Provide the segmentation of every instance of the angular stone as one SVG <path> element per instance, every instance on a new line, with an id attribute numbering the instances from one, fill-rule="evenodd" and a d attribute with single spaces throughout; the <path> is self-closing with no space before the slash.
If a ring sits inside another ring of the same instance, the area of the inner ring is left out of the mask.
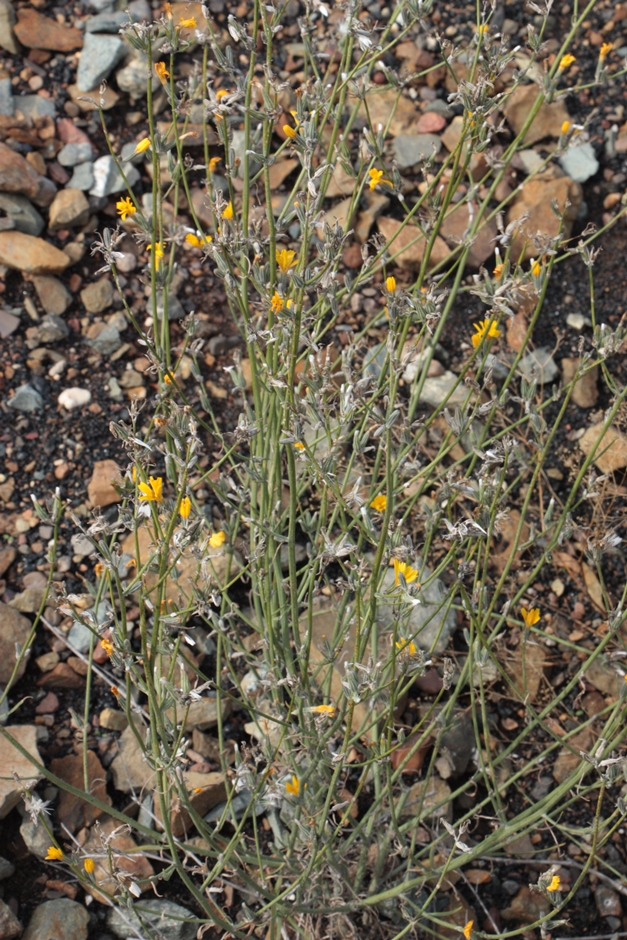
<path id="1" fill-rule="evenodd" d="M 105 892 L 114 895 L 120 892 L 120 884 L 112 875 L 106 855 L 103 851 L 103 841 L 110 847 L 114 869 L 118 871 L 126 872 L 143 891 L 149 886 L 146 881 L 154 875 L 154 870 L 149 860 L 143 856 L 134 840 L 118 820 L 108 816 L 102 816 L 98 823 L 98 827 L 92 829 L 86 842 L 83 847 L 87 855 L 95 856 L 94 882 Z M 100 903 L 111 905 L 110 901 L 105 894 L 94 889 L 89 891 Z"/>
<path id="2" fill-rule="evenodd" d="M 475 235 L 467 257 L 467 265 L 477 269 L 490 257 L 494 254 L 495 244 L 494 240 L 498 233 L 497 223 L 494 219 L 482 220 Z M 466 229 L 476 221 L 476 214 L 477 206 L 473 204 L 474 212 L 472 218 L 469 214 L 467 204 L 463 203 L 455 208 L 445 216 L 439 232 L 452 250 L 463 240 Z"/>
<path id="3" fill-rule="evenodd" d="M 13 193 L 0 193 L 0 211 L 6 213 L 7 217 L 13 221 L 16 230 L 35 237 L 39 236 L 45 227 L 43 218 L 26 197 Z"/>
<path id="4" fill-rule="evenodd" d="M 77 86 L 80 92 L 87 92 L 98 87 L 101 82 L 107 78 L 125 51 L 124 41 L 116 36 L 86 33 L 77 72 Z"/>
<path id="5" fill-rule="evenodd" d="M 31 628 L 31 622 L 14 608 L 0 602 L 0 684 L 5 685 L 9 682 L 17 661 L 16 652 L 16 643 L 23 649 L 26 644 Z M 25 655 L 16 675 L 16 680 L 22 677 L 29 657 Z"/>
<path id="6" fill-rule="evenodd" d="M 30 854 L 35 856 L 43 860 L 47 854 L 50 843 L 50 836 L 43 824 L 39 820 L 35 823 L 27 816 L 20 825 L 20 834 Z"/>
<path id="7" fill-rule="evenodd" d="M 534 235 L 554 237 L 559 233 L 560 222 L 552 207 L 552 200 L 556 201 L 560 212 L 564 212 L 564 224 L 562 236 L 565 240 L 570 236 L 572 225 L 582 201 L 582 191 L 581 186 L 565 177 L 554 179 L 530 179 L 523 183 L 508 211 L 507 218 L 508 225 L 528 213 L 528 217 L 521 227 L 516 229 L 512 243 L 513 254 L 518 257 L 524 249 L 524 259 L 538 256 L 539 250 L 532 242 Z"/>
<path id="8" fill-rule="evenodd" d="M 109 277 L 104 277 L 99 280 L 90 284 L 81 291 L 80 296 L 82 302 L 87 312 L 97 314 L 101 313 L 110 307 L 113 301 L 114 293 L 112 282 Z"/>
<path id="9" fill-rule="evenodd" d="M 60 898 L 43 903 L 36 908 L 21 940 L 86 940 L 89 915 L 84 905 L 66 898 Z"/>
<path id="10" fill-rule="evenodd" d="M 144 754 L 138 743 L 134 729 L 129 726 L 122 734 L 117 742 L 117 753 L 110 767 L 115 787 L 123 792 L 150 790 L 154 788 L 156 780 L 155 772 L 144 759 Z M 146 733 L 139 724 L 137 730 L 146 740 Z"/>
<path id="11" fill-rule="evenodd" d="M 89 826 L 102 815 L 103 810 L 76 796 L 72 793 L 61 789 L 56 809 L 56 813 L 59 823 L 66 826 L 73 834 L 85 826 Z M 63 781 L 77 789 L 84 790 L 83 755 L 69 754 L 63 757 L 52 760 L 50 766 L 51 771 Z M 88 793 L 109 805 L 111 801 L 106 788 L 106 773 L 94 751 L 88 750 L 87 761 Z"/>
<path id="12" fill-rule="evenodd" d="M 0 309 L 0 339 L 4 339 L 11 335 L 16 331 L 20 323 L 20 319 L 7 311 Z"/>
<path id="13" fill-rule="evenodd" d="M 575 382 L 572 392 L 572 401 L 581 408 L 590 408 L 596 405 L 599 393 L 598 383 L 599 366 L 595 365 Z M 563 384 L 566 385 L 570 383 L 577 373 L 579 366 L 579 359 L 564 357 L 561 362 L 562 368 Z"/>
<path id="14" fill-rule="evenodd" d="M 142 913 L 142 921 L 128 907 L 122 912 L 116 908 L 112 909 L 107 918 L 107 926 L 115 936 L 124 940 L 130 936 L 157 936 L 162 940 L 195 940 L 197 928 L 196 918 L 190 911 L 180 905 L 168 900 L 154 898 L 137 903 Z M 141 921 L 148 923 L 149 927 L 148 935 Z"/>
<path id="15" fill-rule="evenodd" d="M 0 0 L 0 46 L 13 55 L 20 55 L 20 48 L 14 37 L 13 28 L 16 20 L 15 13 L 11 0 Z"/>
<path id="16" fill-rule="evenodd" d="M 0 191 L 21 194 L 25 196 L 39 206 L 49 206 L 57 189 L 51 181 L 37 173 L 31 165 L 25 158 L 5 144 L 0 141 Z"/>
<path id="17" fill-rule="evenodd" d="M 443 818 L 450 822 L 452 821 L 452 804 L 450 800 L 451 790 L 447 784 L 436 775 L 428 779 L 417 782 L 410 788 L 409 793 L 400 810 L 400 817 L 405 818 L 416 815 L 418 819 L 429 819 L 435 821 Z"/>
<path id="18" fill-rule="evenodd" d="M 127 188 L 126 183 L 119 172 L 112 156 L 108 155 L 99 158 L 93 163 L 94 185 L 89 194 L 99 197 L 105 197 L 120 192 L 125 192 Z M 128 164 L 124 169 L 129 186 L 133 186 L 140 178 L 139 172 L 135 166 Z"/>
<path id="19" fill-rule="evenodd" d="M 402 227 L 402 223 L 398 220 L 386 217 L 380 217 L 377 222 L 379 230 L 389 245 L 388 251 L 394 262 L 401 268 L 415 271 L 421 267 L 427 241 L 418 227 L 410 223 Z M 435 240 L 429 260 L 428 268 L 431 268 L 449 258 L 450 251 L 444 240 L 438 235 Z"/>
<path id="20" fill-rule="evenodd" d="M 536 701 L 542 681 L 545 675 L 549 662 L 544 648 L 535 640 L 528 640 L 524 645 L 524 658 L 521 644 L 512 652 L 511 657 L 507 664 L 507 670 L 512 679 L 516 691 L 522 701 L 533 703 Z"/>
<path id="21" fill-rule="evenodd" d="M 122 497 L 112 484 L 121 482 L 121 472 L 117 463 L 110 459 L 95 462 L 88 488 L 88 497 L 93 507 L 104 507 L 120 501 Z"/>
<path id="22" fill-rule="evenodd" d="M 2 770 L 0 774 L 0 819 L 4 819 L 13 808 L 20 802 L 23 786 L 38 782 L 41 777 L 29 759 L 21 754 L 4 736 L 0 736 L 0 766 Z M 43 763 L 37 748 L 37 727 L 33 725 L 17 725 L 15 726 L 6 726 L 5 731 L 13 737 L 39 764 Z M 17 784 L 14 774 L 22 781 Z"/>
<path id="23" fill-rule="evenodd" d="M 33 413 L 42 410 L 43 406 L 43 399 L 39 393 L 27 383 L 17 388 L 13 397 L 7 401 L 7 406 L 23 413 Z"/>
<path id="24" fill-rule="evenodd" d="M 56 314 L 47 314 L 38 325 L 36 329 L 38 342 L 44 345 L 56 343 L 61 341 L 69 336 L 69 330 L 65 322 Z"/>
<path id="25" fill-rule="evenodd" d="M 86 223 L 90 214 L 90 206 L 83 192 L 78 189 L 66 188 L 58 192 L 50 206 L 49 227 L 50 232 L 73 227 L 80 227 Z"/>
<path id="26" fill-rule="evenodd" d="M 549 349 L 545 347 L 539 347 L 525 355 L 520 361 L 518 365 L 518 371 L 528 382 L 534 380 L 539 384 L 548 384 L 554 381 L 559 375 L 559 371 Z"/>
<path id="27" fill-rule="evenodd" d="M 81 141 L 79 142 L 70 142 L 65 145 L 57 155 L 57 159 L 60 164 L 65 167 L 73 167 L 79 164 L 92 160 L 93 154 L 91 143 L 88 141 Z"/>
<path id="28" fill-rule="evenodd" d="M 70 263 L 70 259 L 66 254 L 44 240 L 16 231 L 0 232 L 0 263 L 28 274 L 54 274 L 61 273 Z"/>
<path id="29" fill-rule="evenodd" d="M 121 347 L 122 343 L 119 331 L 113 324 L 97 324 L 103 328 L 98 330 L 93 338 L 89 339 L 89 346 L 103 356 L 110 356 Z"/>
<path id="30" fill-rule="evenodd" d="M 31 7 L 19 8 L 17 12 L 18 21 L 14 28 L 15 35 L 24 46 L 31 49 L 40 49 L 58 52 L 67 53 L 80 49 L 83 45 L 83 35 L 80 30 L 67 24 L 63 24 L 41 14 Z"/>
<path id="31" fill-rule="evenodd" d="M 144 98 L 147 92 L 148 82 L 152 77 L 152 88 L 154 92 L 159 85 L 159 78 L 154 72 L 151 74 L 146 56 L 136 52 L 128 63 L 116 71 L 116 82 L 119 89 L 129 95 L 132 101 Z"/>
<path id="32" fill-rule="evenodd" d="M 603 432 L 604 422 L 600 422 L 589 427 L 579 441 L 579 445 L 586 456 L 596 447 L 596 452 L 594 463 L 602 473 L 611 473 L 627 466 L 627 435 L 610 425 L 597 445 L 597 443 Z"/>
<path id="33" fill-rule="evenodd" d="M 192 809 L 202 816 L 209 812 L 212 808 L 227 799 L 226 781 L 224 776 L 218 772 L 202 773 L 188 771 L 183 774 L 183 781 L 187 791 L 189 803 Z M 177 793 L 173 793 L 170 811 L 170 823 L 173 835 L 180 837 L 194 829 L 190 815 Z M 156 799 L 154 809 L 157 820 L 162 821 L 160 802 Z"/>
<path id="34" fill-rule="evenodd" d="M 448 407 L 458 404 L 462 405 L 467 399 L 469 390 L 464 383 L 459 381 L 459 377 L 450 370 L 445 370 L 441 375 L 429 376 L 425 381 L 421 393 L 420 401 L 435 407 L 441 404 L 446 398 Z"/>
<path id="35" fill-rule="evenodd" d="M 395 138 L 393 144 L 394 152 L 398 166 L 402 169 L 409 168 L 429 159 L 440 152 L 442 145 L 442 140 L 437 135 L 429 133 L 423 134 L 401 134 Z"/>
<path id="36" fill-rule="evenodd" d="M 527 146 L 548 137 L 559 138 L 561 134 L 561 128 L 564 121 L 569 121 L 570 117 L 563 101 L 559 100 L 549 104 L 543 103 L 525 136 L 524 141 Z M 502 109 L 508 123 L 517 136 L 522 130 L 531 110 L 540 93 L 540 89 L 534 84 L 517 86 L 507 98 Z"/>
<path id="37" fill-rule="evenodd" d="M 89 161 L 75 165 L 73 173 L 68 185 L 72 188 L 87 192 L 93 188 L 95 180 L 94 179 L 93 162 Z"/>
<path id="38" fill-rule="evenodd" d="M 72 301 L 72 296 L 62 282 L 55 277 L 47 276 L 34 276 L 32 281 L 39 300 L 46 313 L 60 315 L 64 314 Z"/>
<path id="39" fill-rule="evenodd" d="M 23 929 L 22 925 L 13 913 L 10 907 L 2 900 L 0 900 L 0 937 L 3 940 L 8 940 L 21 934 Z M 1 14 L 1 6 L 0 11 Z"/>
<path id="40" fill-rule="evenodd" d="M 86 112 L 97 110 L 100 105 L 104 111 L 111 110 L 118 103 L 120 96 L 111 86 L 107 85 L 102 93 L 99 87 L 93 88 L 87 92 L 83 92 L 79 90 L 76 84 L 68 85 L 68 92 L 73 101 L 77 104 L 81 111 Z"/>
<path id="41" fill-rule="evenodd" d="M 584 759 L 581 755 L 581 751 L 588 752 L 593 742 L 593 735 L 590 728 L 584 728 L 569 738 L 568 744 L 561 748 L 558 754 L 553 767 L 553 776 L 558 783 L 562 783 L 566 779 L 583 764 L 587 767 L 590 765 L 584 764 Z"/>
<path id="42" fill-rule="evenodd" d="M 176 718 L 179 723 L 185 717 L 183 731 L 188 732 L 195 728 L 202 732 L 207 731 L 217 726 L 218 722 L 218 711 L 216 699 L 208 698 L 201 698 L 200 700 L 192 702 L 188 709 L 179 707 L 176 712 Z M 222 696 L 221 705 L 221 716 L 223 720 L 227 718 L 231 710 L 231 705 L 228 699 Z M 168 711 L 169 718 L 174 722 L 174 709 Z"/>
<path id="43" fill-rule="evenodd" d="M 13 116 L 15 108 L 14 99 L 12 93 L 12 86 L 10 78 L 0 78 L 0 115 L 9 117 Z M 1 29 L 2 25 L 2 6 L 0 2 L 0 45 L 2 45 Z"/>
<path id="44" fill-rule="evenodd" d="M 372 128 L 376 131 L 380 124 L 384 130 L 389 125 L 388 134 L 394 138 L 401 134 L 412 132 L 421 114 L 416 104 L 393 88 L 382 90 L 375 86 L 367 92 L 368 113 L 363 102 L 360 107 L 355 126 L 360 128 L 368 125 L 368 114 Z M 349 96 L 346 105 L 347 112 L 351 113 L 355 104 L 355 99 Z"/>
<path id="45" fill-rule="evenodd" d="M 14 100 L 16 116 L 20 115 L 27 120 L 32 121 L 36 121 L 42 118 L 56 118 L 57 108 L 54 99 L 46 98 L 38 94 L 17 96 Z"/>
<path id="46" fill-rule="evenodd" d="M 37 682 L 38 686 L 48 688 L 83 689 L 85 685 L 85 681 L 83 677 L 77 674 L 67 662 L 59 662 L 54 668 L 44 674 Z"/>
<path id="47" fill-rule="evenodd" d="M 15 871 L 15 866 L 9 861 L 3 857 L 0 857 L 0 881 L 4 880 L 8 878 L 12 877 Z M 1 937 L 1 930 L 0 935 Z"/>
<path id="48" fill-rule="evenodd" d="M 441 654 L 446 648 L 450 637 L 457 625 L 455 610 L 443 603 L 445 592 L 441 580 L 432 578 L 431 570 L 418 559 L 413 559 L 411 563 L 419 572 L 418 580 L 424 585 L 417 595 L 421 603 L 413 605 L 405 626 L 406 635 L 421 649 L 431 653 Z M 377 610 L 377 623 L 384 629 L 391 629 L 397 616 L 393 605 L 380 601 Z M 393 569 L 389 567 L 384 576 L 381 589 L 383 595 L 391 591 L 395 583 L 395 575 Z"/>
<path id="49" fill-rule="evenodd" d="M 124 731 L 128 726 L 128 720 L 125 713 L 119 710 L 110 708 L 104 708 L 99 715 L 99 723 L 100 727 L 109 730 L 120 732 Z"/>

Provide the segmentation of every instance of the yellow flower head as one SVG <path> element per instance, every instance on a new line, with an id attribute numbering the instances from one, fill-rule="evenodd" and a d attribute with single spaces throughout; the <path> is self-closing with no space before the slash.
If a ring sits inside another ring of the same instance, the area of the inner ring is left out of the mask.
<path id="1" fill-rule="evenodd" d="M 571 126 L 571 122 L 567 120 L 566 120 L 562 123 L 561 128 L 561 134 L 564 135 L 568 134 L 569 131 Z"/>
<path id="2" fill-rule="evenodd" d="M 418 576 L 418 571 L 410 566 L 405 562 L 399 561 L 396 557 L 393 561 L 396 585 L 400 585 L 400 575 L 403 575 L 406 584 L 410 584 L 416 580 Z"/>
<path id="3" fill-rule="evenodd" d="M 189 517 L 191 510 L 191 502 L 190 497 L 186 496 L 182 498 L 179 508 L 181 518 L 186 519 Z"/>
<path id="4" fill-rule="evenodd" d="M 546 890 L 549 892 L 556 892 L 560 890 L 561 883 L 561 879 L 558 875 L 554 875 L 551 881 L 548 885 Z"/>
<path id="5" fill-rule="evenodd" d="M 542 267 L 540 261 L 535 261 L 537 260 L 532 259 L 531 264 L 531 272 L 532 276 L 536 278 L 540 276 L 542 271 Z"/>
<path id="6" fill-rule="evenodd" d="M 226 96 L 230 93 L 227 89 L 221 88 L 216 93 L 216 97 L 219 103 L 225 96 Z"/>
<path id="7" fill-rule="evenodd" d="M 370 179 L 369 186 L 370 190 L 374 190 L 377 185 L 384 184 L 392 187 L 392 183 L 388 180 L 383 178 L 384 176 L 384 172 L 380 170 L 374 169 L 370 169 L 368 172 Z"/>
<path id="8" fill-rule="evenodd" d="M 155 71 L 161 83 L 165 85 L 166 81 L 170 78 L 170 74 L 164 62 L 157 62 L 154 66 Z"/>
<path id="9" fill-rule="evenodd" d="M 195 29 L 197 24 L 195 17 L 191 17 L 186 19 L 182 18 L 179 23 L 179 27 L 189 29 Z"/>
<path id="10" fill-rule="evenodd" d="M 541 613 L 539 608 L 534 608 L 528 609 L 521 606 L 521 613 L 523 621 L 526 627 L 529 628 L 539 622 L 541 618 Z"/>
<path id="11" fill-rule="evenodd" d="M 50 846 L 45 857 L 45 860 L 50 861 L 62 861 L 64 858 L 64 854 L 62 850 L 53 846 Z"/>
<path id="12" fill-rule="evenodd" d="M 395 644 L 399 652 L 407 654 L 411 656 L 416 655 L 417 651 L 416 645 L 413 641 L 403 640 L 398 640 Z"/>
<path id="13" fill-rule="evenodd" d="M 138 142 L 135 149 L 134 154 L 140 154 L 146 152 L 151 146 L 151 142 L 149 138 L 145 137 Z"/>
<path id="14" fill-rule="evenodd" d="M 462 931 L 465 940 L 471 940 L 473 925 L 474 927 L 474 920 L 469 920 L 464 927 Z"/>
<path id="15" fill-rule="evenodd" d="M 292 775 L 290 780 L 286 782 L 285 787 L 286 793 L 294 796 L 298 797 L 300 789 L 300 781 L 296 775 Z"/>
<path id="16" fill-rule="evenodd" d="M 613 45 L 610 41 L 610 43 L 603 43 L 600 49 L 599 56 L 601 60 L 604 60 L 609 53 L 613 49 Z"/>
<path id="17" fill-rule="evenodd" d="M 477 348 L 479 345 L 486 337 L 491 338 L 496 338 L 500 337 L 502 331 L 498 329 L 495 322 L 488 319 L 486 319 L 479 322 L 479 324 L 475 323 L 473 324 L 476 331 L 472 338 L 472 343 L 474 348 Z"/>
<path id="18" fill-rule="evenodd" d="M 172 6 L 170 2 L 166 2 L 164 8 L 165 14 L 168 19 L 172 19 Z"/>
<path id="19" fill-rule="evenodd" d="M 209 159 L 208 169 L 210 174 L 215 173 L 217 168 L 218 163 L 222 161 L 220 157 L 213 157 Z"/>
<path id="20" fill-rule="evenodd" d="M 502 274 L 504 269 L 504 264 L 502 263 L 498 263 L 500 264 L 497 264 L 493 271 L 493 276 L 498 279 L 500 278 Z"/>
<path id="21" fill-rule="evenodd" d="M 224 544 L 226 539 L 226 535 L 224 531 L 220 530 L 220 531 L 213 533 L 209 539 L 209 545 L 213 548 L 220 548 Z"/>
<path id="22" fill-rule="evenodd" d="M 332 717 L 335 713 L 335 706 L 331 704 L 321 704 L 321 705 L 310 707 L 310 712 L 323 715 L 330 716 Z"/>
<path id="23" fill-rule="evenodd" d="M 85 872 L 90 875 L 94 873 L 95 867 L 95 861 L 91 858 L 85 858 L 83 863 Z"/>
<path id="24" fill-rule="evenodd" d="M 273 313 L 278 313 L 284 308 L 285 304 L 283 298 L 279 295 L 276 289 L 270 301 L 270 308 Z"/>
<path id="25" fill-rule="evenodd" d="M 387 497 L 383 494 L 378 494 L 371 502 L 369 506 L 378 512 L 385 512 L 387 505 Z"/>
<path id="26" fill-rule="evenodd" d="M 143 501 L 149 501 L 162 502 L 163 498 L 162 493 L 163 481 L 161 477 L 155 478 L 151 476 L 149 478 L 149 483 L 141 482 L 137 485 L 141 494 L 139 498 Z"/>
<path id="27" fill-rule="evenodd" d="M 164 256 L 164 251 L 162 242 L 158 242 L 153 246 L 152 244 L 148 245 L 147 248 L 148 250 L 152 251 L 154 246 L 155 254 L 154 253 L 155 261 L 155 270 L 159 270 L 160 261 Z"/>
<path id="28" fill-rule="evenodd" d="M 212 241 L 211 236 L 207 236 L 203 235 L 202 238 L 197 235 L 193 233 L 188 233 L 185 237 L 185 242 L 191 246 L 198 248 L 208 244 Z"/>
<path id="29" fill-rule="evenodd" d="M 229 202 L 223 211 L 221 215 L 222 218 L 228 220 L 232 220 L 234 215 L 233 206 L 231 202 Z"/>
<path id="30" fill-rule="evenodd" d="M 281 272 L 285 274 L 291 267 L 295 266 L 297 262 L 296 257 L 296 252 L 293 250 L 284 249 L 276 252 L 276 262 Z"/>
<path id="31" fill-rule="evenodd" d="M 296 450 L 303 451 L 305 450 L 305 445 L 301 442 L 295 442 L 294 446 Z"/>
<path id="32" fill-rule="evenodd" d="M 114 651 L 114 647 L 112 642 L 108 638 L 103 638 L 100 642 L 103 649 L 108 656 L 111 657 Z"/>
<path id="33" fill-rule="evenodd" d="M 561 59 L 559 65 L 559 71 L 563 71 L 573 64 L 576 60 L 575 56 L 571 54 L 565 54 Z"/>
<path id="34" fill-rule="evenodd" d="M 137 210 L 129 196 L 122 198 L 116 203 L 117 211 L 123 221 L 126 221 L 127 216 L 135 214 Z"/>
<path id="35" fill-rule="evenodd" d="M 489 29 L 489 25 L 487 24 L 482 24 L 478 26 L 478 35 L 483 35 L 487 34 Z"/>
<path id="36" fill-rule="evenodd" d="M 293 139 L 297 137 L 297 132 L 294 128 L 289 125 L 285 124 L 282 129 L 288 139 Z"/>
<path id="37" fill-rule="evenodd" d="M 386 279 L 386 288 L 389 293 L 395 293 L 397 285 L 396 284 L 396 279 L 392 276 L 388 276 Z"/>

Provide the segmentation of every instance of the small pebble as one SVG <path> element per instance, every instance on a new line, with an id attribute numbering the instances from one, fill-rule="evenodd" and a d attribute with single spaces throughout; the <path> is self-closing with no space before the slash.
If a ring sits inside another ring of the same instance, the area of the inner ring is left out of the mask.
<path id="1" fill-rule="evenodd" d="M 58 397 L 58 404 L 70 411 L 88 404 L 91 400 L 91 391 L 77 387 L 73 387 L 62 391 Z"/>

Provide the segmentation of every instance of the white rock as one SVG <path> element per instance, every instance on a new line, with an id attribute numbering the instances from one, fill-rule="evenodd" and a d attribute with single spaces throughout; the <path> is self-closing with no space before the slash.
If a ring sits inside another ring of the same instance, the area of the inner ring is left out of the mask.
<path id="1" fill-rule="evenodd" d="M 70 411 L 88 404 L 91 400 L 91 391 L 77 387 L 72 387 L 61 392 L 58 397 L 58 404 Z"/>

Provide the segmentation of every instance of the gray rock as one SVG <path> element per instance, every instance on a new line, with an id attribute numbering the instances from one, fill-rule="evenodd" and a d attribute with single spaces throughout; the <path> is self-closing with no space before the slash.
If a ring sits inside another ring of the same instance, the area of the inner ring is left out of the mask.
<path id="1" fill-rule="evenodd" d="M 15 107 L 14 100 L 12 94 L 12 86 L 10 78 L 2 78 L 0 81 L 0 115 L 11 116 L 13 115 Z M 0 4 L 0 25 L 2 21 L 2 7 Z M 0 26 L 0 34 L 1 32 L 1 24 Z M 0 38 L 0 46 L 1 44 L 1 36 Z"/>
<path id="2" fill-rule="evenodd" d="M 123 54 L 125 49 L 124 41 L 116 36 L 86 33 L 84 45 L 80 57 L 77 73 L 77 86 L 79 91 L 87 92 L 98 87 L 101 82 L 107 78 Z"/>
<path id="3" fill-rule="evenodd" d="M 590 141 L 576 146 L 571 145 L 559 159 L 559 163 L 562 168 L 573 181 L 580 183 L 584 183 L 598 172 L 599 168 L 599 164 L 593 147 Z"/>
<path id="4" fill-rule="evenodd" d="M 147 0 L 131 0 L 131 2 L 127 4 L 127 7 L 132 16 L 140 22 L 151 22 L 153 18 L 153 12 Z"/>
<path id="5" fill-rule="evenodd" d="M 86 141 L 81 143 L 68 143 L 60 150 L 57 156 L 58 161 L 62 166 L 69 167 L 73 167 L 79 164 L 91 160 L 93 153 L 91 144 Z"/>
<path id="6" fill-rule="evenodd" d="M 90 191 L 90 195 L 101 197 L 107 196 L 127 190 L 126 184 L 118 170 L 112 155 L 107 155 L 96 160 L 93 165 L 94 185 Z M 141 178 L 138 169 L 130 164 L 125 167 L 125 172 L 129 185 L 132 186 Z"/>
<path id="7" fill-rule="evenodd" d="M 245 789 L 234 796 L 228 805 L 227 815 L 226 818 L 230 820 L 234 818 L 237 820 L 241 819 L 251 803 L 252 793 L 249 789 Z M 219 820 L 227 807 L 227 803 L 223 802 L 214 807 L 204 818 L 206 822 L 212 823 Z M 267 807 L 255 803 L 253 809 L 254 813 L 258 816 L 266 812 Z"/>
<path id="8" fill-rule="evenodd" d="M 168 296 L 168 320 L 171 321 L 179 320 L 184 318 L 186 314 L 182 304 L 174 294 L 170 293 Z M 163 298 L 163 294 L 159 293 L 157 301 L 157 313 L 160 320 L 163 316 L 164 309 Z"/>
<path id="9" fill-rule="evenodd" d="M 559 374 L 559 369 L 553 358 L 549 349 L 545 347 L 541 347 L 525 355 L 520 361 L 518 367 L 519 374 L 528 381 L 534 379 L 539 383 L 546 384 L 555 380 Z"/>
<path id="10" fill-rule="evenodd" d="M 12 399 L 7 402 L 7 406 L 23 413 L 33 413 L 42 410 L 43 406 L 43 398 L 30 384 L 26 383 L 17 388 L 15 394 Z"/>
<path id="11" fill-rule="evenodd" d="M 160 83 L 156 73 L 150 74 L 147 57 L 137 52 L 127 63 L 116 72 L 116 81 L 120 90 L 128 94 L 132 101 L 145 98 L 149 78 L 151 82 L 153 91 L 157 89 Z"/>
<path id="12" fill-rule="evenodd" d="M 118 34 L 121 27 L 129 23 L 129 16 L 123 11 L 106 11 L 99 14 L 89 17 L 86 21 L 85 29 L 87 33 L 109 33 Z M 132 16 L 131 20 L 137 22 L 137 17 Z"/>
<path id="13" fill-rule="evenodd" d="M 94 340 L 89 341 L 88 345 L 97 352 L 104 356 L 109 356 L 119 349 L 122 343 L 119 331 L 113 326 L 107 325 Z"/>
<path id="14" fill-rule="evenodd" d="M 30 854 L 42 859 L 47 855 L 50 844 L 50 837 L 45 827 L 41 822 L 33 823 L 29 817 L 26 817 L 20 826 L 20 833 Z"/>
<path id="15" fill-rule="evenodd" d="M 439 152 L 442 146 L 442 142 L 439 136 L 431 133 L 410 135 L 406 134 L 397 136 L 393 141 L 394 154 L 398 165 L 401 169 L 408 168 L 431 157 Z"/>
<path id="16" fill-rule="evenodd" d="M 114 785 L 119 790 L 126 792 L 134 790 L 140 791 L 146 789 L 150 790 L 154 788 L 156 778 L 155 773 L 144 758 L 144 753 L 137 740 L 134 729 L 129 726 L 122 734 L 117 742 L 118 752 L 112 762 L 110 767 Z M 142 729 L 139 725 L 137 731 L 142 734 Z"/>
<path id="17" fill-rule="evenodd" d="M 15 14 L 11 0 L 0 0 L 0 47 L 14 55 L 19 55 L 20 48 L 14 35 L 12 28 L 16 21 Z"/>
<path id="18" fill-rule="evenodd" d="M 462 381 L 454 388 L 459 378 L 452 372 L 448 370 L 439 376 L 427 377 L 423 386 L 420 400 L 434 407 L 440 405 L 447 397 L 452 390 L 452 393 L 448 399 L 447 403 L 449 407 L 458 404 L 463 404 L 467 397 L 468 393 L 467 388 Z"/>
<path id="19" fill-rule="evenodd" d="M 90 191 L 93 187 L 95 182 L 94 177 L 94 165 L 91 160 L 75 165 L 72 177 L 68 184 L 68 187 L 80 190 L 84 192 Z"/>
<path id="20" fill-rule="evenodd" d="M 66 898 L 62 898 L 45 902 L 36 908 L 24 933 L 22 940 L 86 940 L 89 917 L 87 910 L 83 905 Z"/>
<path id="21" fill-rule="evenodd" d="M 43 218 L 27 198 L 21 195 L 10 193 L 0 193 L 0 211 L 4 212 L 14 223 L 14 228 L 26 234 L 38 237 L 42 232 L 45 225 Z"/>
<path id="22" fill-rule="evenodd" d="M 453 117 L 454 113 L 444 100 L 437 98 L 425 105 L 424 112 L 434 112 L 446 118 Z"/>
<path id="23" fill-rule="evenodd" d="M 544 161 L 540 154 L 536 151 L 532 149 L 528 149 L 517 152 L 515 159 L 517 163 L 519 163 L 522 168 L 529 175 L 539 170 L 540 167 Z"/>
<path id="24" fill-rule="evenodd" d="M 52 99 L 44 98 L 38 95 L 23 95 L 14 98 L 15 108 L 21 112 L 26 119 L 35 119 L 43 117 L 56 117 L 56 105 Z"/>
<path id="25" fill-rule="evenodd" d="M 110 307 L 113 301 L 114 293 L 112 282 L 108 277 L 104 277 L 90 284 L 81 291 L 80 296 L 81 300 L 84 305 L 87 312 L 97 314 L 101 313 Z"/>
<path id="26" fill-rule="evenodd" d="M 0 767 L 3 771 L 0 775 L 0 819 L 4 819 L 12 809 L 21 802 L 24 787 L 37 783 L 41 776 L 33 765 L 32 758 L 41 765 L 41 757 L 37 749 L 38 729 L 35 725 L 7 725 L 6 730 L 7 734 L 27 753 L 23 754 L 10 742 L 8 737 L 0 736 Z"/>
<path id="27" fill-rule="evenodd" d="M 83 4 L 87 9 L 96 11 L 96 13 L 108 12 L 110 13 L 113 9 L 115 5 L 115 0 L 82 0 Z"/>
<path id="28" fill-rule="evenodd" d="M 52 313 L 45 316 L 37 328 L 37 340 L 43 344 L 50 344 L 59 342 L 69 336 L 69 330 L 65 322 L 56 313 Z"/>
<path id="29" fill-rule="evenodd" d="M 0 937 L 3 940 L 8 940 L 21 934 L 23 927 L 19 920 L 16 918 L 11 909 L 4 901 L 0 900 Z"/>
<path id="30" fill-rule="evenodd" d="M 54 314 L 63 315 L 72 302 L 72 296 L 62 282 L 57 278 L 50 276 L 35 276 L 32 279 L 38 298 L 43 308 L 47 314 Z"/>
<path id="31" fill-rule="evenodd" d="M 77 620 L 70 630 L 68 636 L 68 642 L 78 651 L 85 654 L 89 649 L 93 635 L 93 631 L 88 627 Z M 89 554 L 93 550 L 93 546 L 89 542 Z"/>
<path id="32" fill-rule="evenodd" d="M 151 899 L 135 903 L 134 910 L 111 909 L 107 917 L 107 924 L 112 933 L 123 940 L 132 935 L 143 936 L 157 936 L 162 940 L 192 940 L 196 935 L 196 919 L 192 913 L 185 908 L 173 902 L 161 899 Z M 146 928 L 142 927 L 142 922 L 146 924 Z"/>
<path id="33" fill-rule="evenodd" d="M 14 874 L 15 866 L 11 862 L 4 858 L 0 856 L 0 881 L 1 881 L 10 877 Z"/>
<path id="34" fill-rule="evenodd" d="M 446 595 L 442 583 L 439 579 L 433 579 L 419 591 L 420 603 L 412 607 L 405 629 L 406 635 L 411 637 L 418 647 L 426 651 L 440 654 L 445 650 L 449 639 L 457 625 L 457 618 L 454 610 L 449 606 L 441 606 Z M 378 608 L 378 623 L 384 628 L 392 628 L 397 615 L 393 606 L 381 602 Z M 433 573 L 426 565 L 422 565 L 420 558 L 410 560 L 410 564 L 419 571 L 418 580 L 423 586 Z M 382 595 L 392 589 L 395 583 L 395 575 L 393 569 L 388 569 L 385 574 L 382 586 Z"/>

